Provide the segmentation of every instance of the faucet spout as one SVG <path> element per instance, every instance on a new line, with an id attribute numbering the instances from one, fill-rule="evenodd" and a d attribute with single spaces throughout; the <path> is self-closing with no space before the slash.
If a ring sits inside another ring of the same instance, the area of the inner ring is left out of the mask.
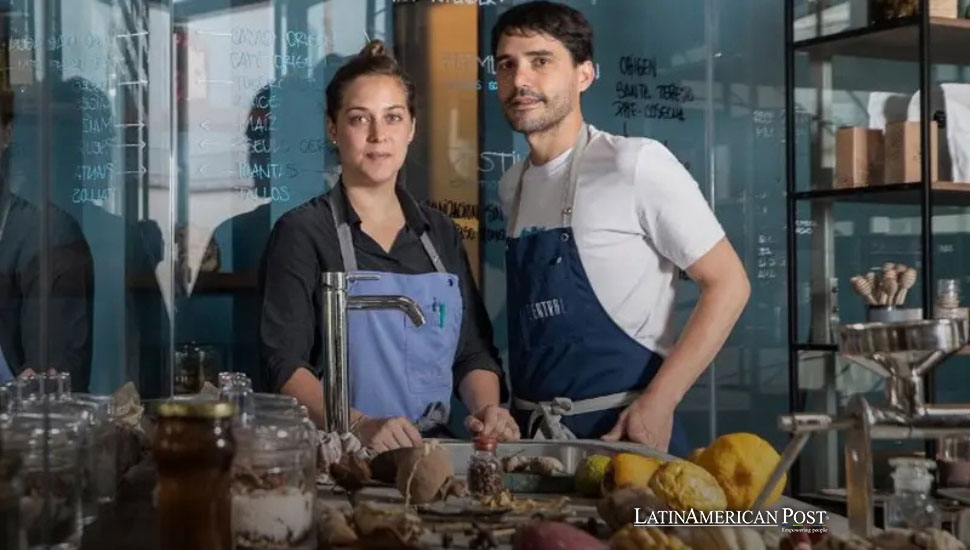
<path id="1" fill-rule="evenodd" d="M 359 310 L 372 309 L 398 309 L 405 313 L 416 327 L 420 327 L 425 324 L 426 318 L 418 303 L 406 296 L 354 296 L 347 299 L 347 308 Z"/>

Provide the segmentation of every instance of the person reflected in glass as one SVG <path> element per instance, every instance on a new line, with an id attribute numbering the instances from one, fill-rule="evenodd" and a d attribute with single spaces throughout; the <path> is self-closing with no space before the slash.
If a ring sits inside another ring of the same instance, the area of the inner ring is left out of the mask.
<path id="1" fill-rule="evenodd" d="M 273 229 L 266 254 L 260 332 L 266 370 L 276 390 L 299 399 L 319 424 L 324 420 L 324 389 L 315 372 L 324 364 L 320 327 L 321 273 L 331 271 L 379 275 L 379 279 L 352 281 L 350 295 L 405 295 L 419 303 L 427 322 L 418 328 L 399 310 L 366 310 L 349 312 L 349 371 L 352 431 L 367 445 L 379 451 L 419 445 L 424 437 L 442 433 L 452 395 L 456 390 L 471 413 L 464 422 L 472 434 L 506 440 L 519 438 L 518 428 L 506 409 L 500 407 L 504 385 L 491 328 L 455 223 L 442 212 L 418 204 L 398 179 L 415 131 L 414 86 L 379 40 L 372 42 L 337 71 L 326 90 L 328 134 L 339 152 L 343 176 L 332 190 L 283 215 Z"/>
<path id="2" fill-rule="evenodd" d="M 4 91 L 0 93 L 0 383 L 31 374 L 54 371 L 70 373 L 73 391 L 87 391 L 89 386 L 92 348 L 93 263 L 90 249 L 76 221 L 63 211 L 43 199 L 40 207 L 15 192 L 11 166 L 10 146 L 13 142 L 14 101 L 12 92 Z M 45 250 L 41 241 L 43 217 L 41 207 L 46 209 L 49 247 Z M 21 167 L 37 166 L 28 159 L 21 159 Z M 45 270 L 42 255 L 47 255 Z"/>

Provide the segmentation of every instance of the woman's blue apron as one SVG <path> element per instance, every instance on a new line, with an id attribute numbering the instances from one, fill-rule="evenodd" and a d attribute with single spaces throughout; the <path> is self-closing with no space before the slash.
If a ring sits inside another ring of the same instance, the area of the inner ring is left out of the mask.
<path id="1" fill-rule="evenodd" d="M 394 310 L 352 310 L 348 312 L 348 351 L 350 396 L 352 407 L 368 416 L 381 418 L 403 416 L 427 429 L 446 422 L 453 389 L 453 366 L 459 342 L 463 312 L 463 304 L 458 277 L 447 272 L 427 233 L 423 232 L 419 239 L 437 271 L 423 274 L 407 274 L 367 271 L 358 271 L 351 230 L 346 217 L 343 184 L 339 182 L 331 192 L 331 205 L 345 271 L 349 274 L 367 275 L 373 278 L 353 280 L 349 286 L 349 295 L 397 295 L 410 297 L 418 303 L 428 322 L 416 328 L 404 313 Z"/>

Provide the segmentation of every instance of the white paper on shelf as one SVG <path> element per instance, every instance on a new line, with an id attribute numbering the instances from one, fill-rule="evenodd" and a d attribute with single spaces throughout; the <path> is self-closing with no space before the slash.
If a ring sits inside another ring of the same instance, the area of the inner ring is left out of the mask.
<path id="1" fill-rule="evenodd" d="M 970 84 L 956 83 L 947 83 L 942 85 L 946 115 L 946 141 L 948 145 L 951 173 L 951 180 L 955 182 L 970 182 Z"/>
<path id="2" fill-rule="evenodd" d="M 872 92 L 869 96 L 868 106 L 869 128 L 884 131 L 885 127 L 888 122 L 898 122 L 907 120 L 907 111 L 911 101 L 911 97 L 907 94 L 902 94 L 886 92 Z"/>

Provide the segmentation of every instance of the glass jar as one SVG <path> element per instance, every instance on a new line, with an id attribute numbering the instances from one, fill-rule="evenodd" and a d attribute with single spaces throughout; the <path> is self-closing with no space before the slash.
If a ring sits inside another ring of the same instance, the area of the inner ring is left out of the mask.
<path id="1" fill-rule="evenodd" d="M 940 487 L 970 487 L 970 436 L 951 436 L 940 439 L 938 448 L 939 450 L 937 459 L 939 470 Z"/>
<path id="2" fill-rule="evenodd" d="M 204 383 L 208 381 L 212 384 L 218 384 L 218 374 L 221 370 L 222 360 L 222 354 L 217 346 L 191 343 L 179 345 L 175 351 L 175 360 L 174 393 L 179 394 L 194 394 L 202 390 Z"/>
<path id="3" fill-rule="evenodd" d="M 20 507 L 23 494 L 23 481 L 21 477 L 21 462 L 19 456 L 11 451 L 4 452 L 2 440 L 0 436 L 0 548 L 14 550 L 23 550 L 20 521 Z"/>
<path id="4" fill-rule="evenodd" d="M 20 410 L 26 405 L 44 402 L 47 395 L 47 402 L 62 401 L 69 399 L 71 395 L 71 374 L 66 372 L 60 373 L 51 372 L 50 374 L 38 374 L 25 376 L 9 382 L 7 392 L 10 403 L 8 408 L 10 412 Z"/>
<path id="5" fill-rule="evenodd" d="M 501 492 L 503 488 L 503 471 L 501 463 L 496 454 L 497 438 L 477 438 L 473 441 L 474 447 L 474 452 L 470 459 L 467 476 L 468 489 L 473 496 L 479 498 L 494 496 Z"/>
<path id="6" fill-rule="evenodd" d="M 936 466 L 932 460 L 908 457 L 898 457 L 889 460 L 893 468 L 894 494 L 886 501 L 885 518 L 885 528 L 921 530 L 931 528 L 940 529 L 942 522 L 941 509 L 929 493 L 934 479 L 930 471 Z"/>
<path id="7" fill-rule="evenodd" d="M 232 404 L 223 402 L 180 400 L 160 404 L 157 411 L 158 419 L 153 446 L 154 455 L 158 469 L 158 484 L 157 491 L 160 535 L 160 548 L 175 548 L 181 550 L 232 550 L 230 485 L 232 463 L 236 447 L 230 424 L 234 411 Z"/>
<path id="8" fill-rule="evenodd" d="M 115 478 L 105 479 L 113 475 L 115 458 L 114 447 L 108 441 L 108 425 L 110 421 L 107 410 L 92 404 L 81 403 L 72 397 L 70 401 L 49 401 L 46 406 L 50 412 L 72 418 L 84 425 L 84 439 L 79 441 L 82 469 L 82 521 L 85 526 L 92 524 L 97 518 L 100 505 L 113 499 Z M 42 414 L 45 407 L 44 401 L 26 402 L 21 411 Z"/>
<path id="9" fill-rule="evenodd" d="M 89 413 L 92 423 L 90 463 L 90 478 L 92 495 L 95 503 L 100 506 L 114 501 L 118 482 L 118 455 L 119 433 L 115 418 L 114 396 L 83 393 L 75 393 L 71 398 Z"/>
<path id="10" fill-rule="evenodd" d="M 28 549 L 52 548 L 67 550 L 79 548 L 83 526 L 82 521 L 82 497 L 83 479 L 80 444 L 86 437 L 84 423 L 66 415 L 29 413 L 25 412 L 3 418 L 3 451 L 17 454 L 22 465 L 23 493 L 20 511 L 21 533 Z"/>
<path id="11" fill-rule="evenodd" d="M 311 442 L 312 432 L 299 417 L 264 414 L 256 417 L 251 424 L 237 432 L 238 451 L 233 466 L 232 497 L 232 519 L 234 540 L 237 549 L 316 549 L 315 511 L 316 463 L 316 451 Z"/>

